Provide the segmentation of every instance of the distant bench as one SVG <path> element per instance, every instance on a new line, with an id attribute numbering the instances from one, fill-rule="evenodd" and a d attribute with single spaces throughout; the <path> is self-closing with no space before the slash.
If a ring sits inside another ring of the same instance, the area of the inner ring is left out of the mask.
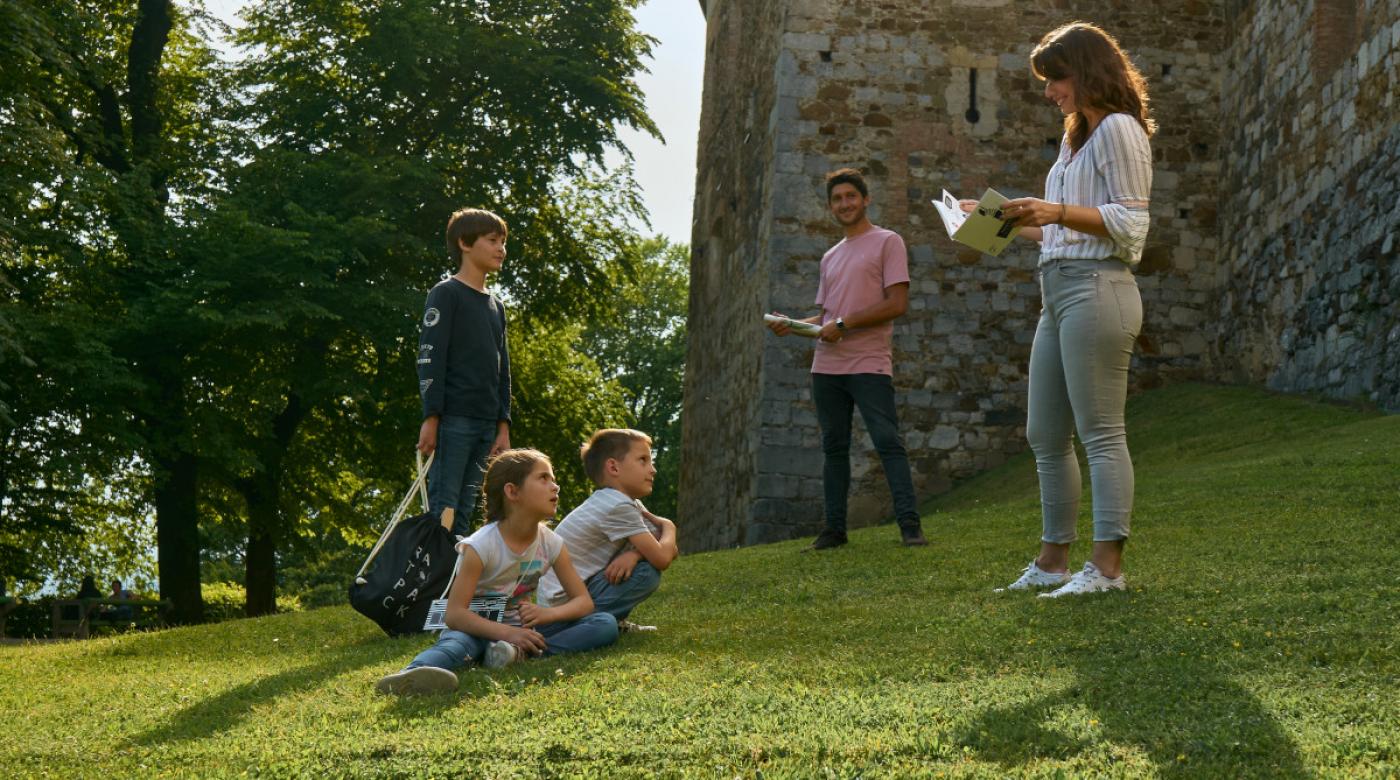
<path id="1" fill-rule="evenodd" d="M 52 638 L 71 637 L 81 639 L 88 638 L 93 621 L 107 621 L 114 625 L 118 622 L 133 622 L 137 610 L 155 610 L 155 621 L 161 625 L 172 603 L 168 600 L 89 598 L 54 601 L 52 607 Z M 129 616 L 116 619 L 109 617 L 123 608 L 131 608 L 125 612 Z"/>

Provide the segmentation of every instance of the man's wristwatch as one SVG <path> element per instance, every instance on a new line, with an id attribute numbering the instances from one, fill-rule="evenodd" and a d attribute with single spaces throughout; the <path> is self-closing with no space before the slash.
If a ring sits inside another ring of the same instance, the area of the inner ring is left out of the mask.
<path id="1" fill-rule="evenodd" d="M 847 331 L 847 327 L 845 323 L 843 318 L 839 317 L 835 321 L 837 328 L 844 333 Z"/>

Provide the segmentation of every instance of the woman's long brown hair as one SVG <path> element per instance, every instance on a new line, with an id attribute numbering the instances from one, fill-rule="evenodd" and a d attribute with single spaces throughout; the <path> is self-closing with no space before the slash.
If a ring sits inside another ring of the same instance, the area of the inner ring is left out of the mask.
<path id="1" fill-rule="evenodd" d="M 1126 113 L 1135 117 L 1149 137 L 1156 131 L 1156 124 L 1150 115 L 1146 81 L 1111 35 L 1092 23 L 1072 22 L 1047 33 L 1031 54 L 1031 66 L 1037 77 L 1047 80 L 1073 79 L 1076 105 L 1080 107 L 1087 106 L 1109 113 Z M 1087 141 L 1092 130 L 1082 112 L 1077 111 L 1065 117 L 1065 129 L 1072 151 L 1077 152 Z"/>

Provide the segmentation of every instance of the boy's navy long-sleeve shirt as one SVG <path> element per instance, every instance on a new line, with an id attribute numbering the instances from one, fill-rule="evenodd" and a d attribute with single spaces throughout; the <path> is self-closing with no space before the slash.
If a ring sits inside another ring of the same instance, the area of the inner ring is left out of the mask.
<path id="1" fill-rule="evenodd" d="M 417 366 L 423 416 L 450 415 L 509 422 L 511 382 L 504 306 L 492 295 L 478 291 L 454 278 L 448 278 L 434 286 L 427 296 L 420 340 Z"/>

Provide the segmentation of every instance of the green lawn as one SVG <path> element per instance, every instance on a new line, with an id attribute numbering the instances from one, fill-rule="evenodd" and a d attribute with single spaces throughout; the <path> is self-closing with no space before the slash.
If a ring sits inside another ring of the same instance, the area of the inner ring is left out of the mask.
<path id="1" fill-rule="evenodd" d="M 534 661 L 497 673 L 466 671 L 456 696 L 392 699 L 373 694 L 372 683 L 429 644 L 423 639 L 390 640 L 346 607 L 69 644 L 0 647 L 0 775 L 65 777 L 188 776 L 642 776 L 761 777 L 1400 776 L 1400 416 L 1386 417 L 1251 389 L 1183 386 L 1143 394 L 1130 404 L 1130 440 L 1138 467 L 1137 511 L 1126 566 L 1130 592 L 1051 602 L 990 591 L 1014 578 L 1035 550 L 1039 524 L 1033 464 L 1025 455 L 928 506 L 929 549 L 903 550 L 892 526 L 856 531 L 849 546 L 823 554 L 802 554 L 798 542 L 683 557 L 636 617 L 663 627 L 657 635 L 626 635 L 613 649 L 581 657 Z"/>

